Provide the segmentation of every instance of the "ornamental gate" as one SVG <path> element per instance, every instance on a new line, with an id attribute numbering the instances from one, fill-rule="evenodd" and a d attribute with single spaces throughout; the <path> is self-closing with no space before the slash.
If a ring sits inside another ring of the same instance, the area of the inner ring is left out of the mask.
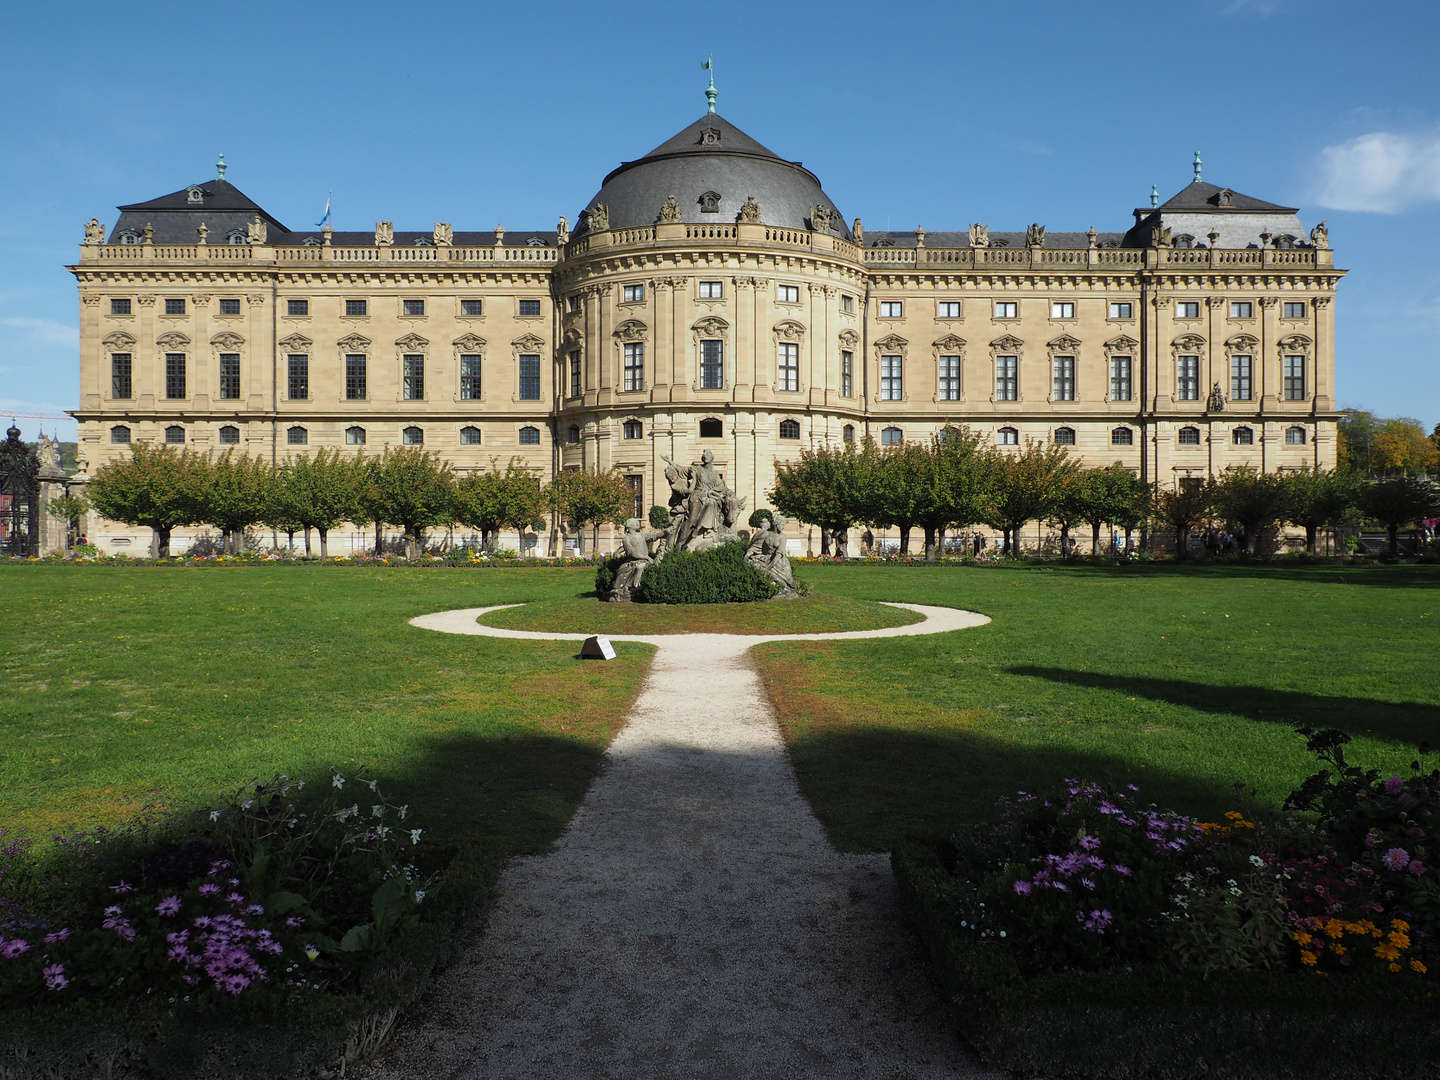
<path id="1" fill-rule="evenodd" d="M 7 432 L 7 439 L 0 447 L 0 551 L 9 556 L 38 556 L 41 536 L 40 463 L 37 452 L 21 442 L 19 429 L 12 425 Z"/>

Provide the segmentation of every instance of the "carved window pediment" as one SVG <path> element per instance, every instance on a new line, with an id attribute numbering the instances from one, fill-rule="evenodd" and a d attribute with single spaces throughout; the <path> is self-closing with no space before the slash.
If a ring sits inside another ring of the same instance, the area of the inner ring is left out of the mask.
<path id="1" fill-rule="evenodd" d="M 893 333 L 879 339 L 875 343 L 875 347 L 882 352 L 897 352 L 904 353 L 908 345 L 908 340 L 898 335 Z"/>
<path id="2" fill-rule="evenodd" d="M 717 337 L 728 331 L 729 325 L 727 321 L 715 316 L 710 316 L 693 324 L 692 329 L 697 332 L 703 337 Z"/>
<path id="3" fill-rule="evenodd" d="M 244 343 L 244 338 L 240 335 L 230 331 L 226 331 L 211 338 L 211 344 L 219 348 L 227 350 L 234 350 Z"/>
<path id="4" fill-rule="evenodd" d="M 1210 199 L 1215 205 L 1223 207 L 1229 207 L 1233 206 L 1233 202 L 1234 194 L 1233 190 L 1226 188 L 1216 193 Z"/>
<path id="5" fill-rule="evenodd" d="M 337 342 L 342 351 L 351 352 L 358 352 L 365 351 L 371 343 L 370 339 L 357 333 L 346 336 Z"/>
<path id="6" fill-rule="evenodd" d="M 566 347 L 571 349 L 579 347 L 583 341 L 583 337 L 579 331 L 573 327 L 566 330 L 563 337 L 563 342 Z"/>
<path id="7" fill-rule="evenodd" d="M 1259 340 L 1251 334 L 1238 334 L 1227 340 L 1225 344 L 1228 350 L 1240 352 L 1253 352 L 1259 344 Z"/>
<path id="8" fill-rule="evenodd" d="M 537 236 L 532 236 L 526 240 L 526 245 L 530 247 L 544 247 L 548 246 L 547 242 L 542 238 Z"/>
<path id="9" fill-rule="evenodd" d="M 1199 335 L 1185 334 L 1174 339 L 1173 346 L 1179 351 L 1193 352 L 1204 349 L 1205 339 Z"/>
<path id="10" fill-rule="evenodd" d="M 643 341 L 648 335 L 648 328 L 642 321 L 631 319 L 623 322 L 613 331 L 613 336 L 624 341 Z"/>
<path id="11" fill-rule="evenodd" d="M 991 348 L 995 353 L 1018 353 L 1023 349 L 1024 343 L 1021 339 L 1007 333 L 989 343 Z"/>
<path id="12" fill-rule="evenodd" d="M 191 338 L 177 331 L 171 331 L 157 338 L 157 344 L 165 349 L 176 350 L 185 349 L 191 342 Z"/>
<path id="13" fill-rule="evenodd" d="M 414 353 L 424 351 L 429 345 L 428 340 L 415 333 L 410 333 L 396 340 L 395 344 L 401 351 Z"/>
<path id="14" fill-rule="evenodd" d="M 312 340 L 302 334 L 294 333 L 281 340 L 277 343 L 279 348 L 287 352 L 307 352 L 313 344 Z"/>
<path id="15" fill-rule="evenodd" d="M 520 352 L 532 353 L 542 351 L 545 344 L 544 340 L 532 334 L 526 334 L 512 341 L 512 345 Z"/>
<path id="16" fill-rule="evenodd" d="M 136 344 L 136 339 L 131 335 L 122 331 L 116 331 L 105 337 L 102 343 L 107 347 L 113 349 L 128 349 Z"/>
<path id="17" fill-rule="evenodd" d="M 859 344 L 859 334 L 855 331 L 846 329 L 839 334 L 839 340 L 842 345 L 848 348 L 853 349 Z"/>
<path id="18" fill-rule="evenodd" d="M 188 204 L 203 204 L 204 200 L 204 193 L 202 188 L 193 185 L 186 189 L 187 201 Z"/>
<path id="19" fill-rule="evenodd" d="M 1139 341 L 1127 335 L 1121 335 L 1106 342 L 1104 346 L 1107 352 L 1119 354 L 1132 354 L 1139 348 Z"/>
<path id="20" fill-rule="evenodd" d="M 955 354 L 962 352 L 966 344 L 965 340 L 953 334 L 949 334 L 933 342 L 933 346 L 938 353 Z"/>
<path id="21" fill-rule="evenodd" d="M 452 344 L 458 350 L 462 352 L 479 352 L 486 344 L 486 340 L 472 333 L 467 333 L 455 339 Z"/>
<path id="22" fill-rule="evenodd" d="M 1082 342 L 1068 334 L 1063 334 L 1048 342 L 1048 346 L 1052 351 L 1068 353 L 1078 351 Z"/>
<path id="23" fill-rule="evenodd" d="M 801 340 L 806 331 L 803 325 L 793 320 L 782 320 L 773 327 L 773 331 L 778 340 L 797 341 Z"/>
<path id="24" fill-rule="evenodd" d="M 707 127 L 700 132 L 699 136 L 698 145 L 711 146 L 720 145 L 722 136 L 721 131 L 715 128 Z"/>
<path id="25" fill-rule="evenodd" d="M 1282 352 L 1308 352 L 1313 344 L 1312 339 L 1302 334 L 1292 334 L 1280 340 L 1278 346 Z"/>

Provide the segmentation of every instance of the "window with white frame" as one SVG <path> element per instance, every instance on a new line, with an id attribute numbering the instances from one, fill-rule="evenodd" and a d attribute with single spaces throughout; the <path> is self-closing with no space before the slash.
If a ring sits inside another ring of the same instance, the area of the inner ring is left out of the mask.
<path id="1" fill-rule="evenodd" d="M 1282 380 L 1283 384 L 1283 392 L 1285 400 L 1296 401 L 1306 400 L 1305 355 L 1286 355 L 1283 360 Z"/>
<path id="2" fill-rule="evenodd" d="M 994 317 L 997 319 L 1014 319 L 1018 318 L 1018 301 L 996 301 L 994 307 Z"/>
<path id="3" fill-rule="evenodd" d="M 461 445 L 480 445 L 482 441 L 482 436 L 481 429 L 472 425 L 465 425 L 460 430 L 460 441 Z"/>
<path id="4" fill-rule="evenodd" d="M 480 400 L 482 392 L 482 357 L 478 354 L 461 354 L 460 359 L 460 396 L 462 400 Z"/>
<path id="5" fill-rule="evenodd" d="M 167 353 L 165 363 L 165 395 L 167 399 L 182 399 L 186 397 L 186 355 L 182 353 Z"/>
<path id="6" fill-rule="evenodd" d="M 296 299 L 292 298 L 287 300 L 287 314 L 291 316 L 309 316 L 309 304 L 308 299 Z"/>
<path id="7" fill-rule="evenodd" d="M 853 396 L 853 352 L 848 350 L 841 350 L 841 396 L 848 398 Z"/>
<path id="8" fill-rule="evenodd" d="M 112 298 L 110 302 L 110 313 L 113 315 L 130 315 L 132 311 L 131 299 L 127 298 Z"/>
<path id="9" fill-rule="evenodd" d="M 567 428 L 567 442 L 572 445 L 578 445 L 581 441 L 581 430 L 579 426 L 572 424 Z"/>
<path id="10" fill-rule="evenodd" d="M 1194 401 L 1199 399 L 1199 357 L 1195 355 L 1179 355 L 1177 359 L 1177 370 L 1176 399 L 1184 401 Z"/>
<path id="11" fill-rule="evenodd" d="M 1011 355 L 1002 355 L 995 358 L 995 374 L 996 378 L 995 397 L 996 401 L 1013 401 L 1018 400 L 1018 357 Z"/>
<path id="12" fill-rule="evenodd" d="M 1133 445 L 1134 439 L 1134 433 L 1132 429 L 1128 427 L 1118 427 L 1113 429 L 1112 428 L 1110 441 L 1112 446 L 1128 446 Z"/>
<path id="13" fill-rule="evenodd" d="M 842 430 L 842 441 L 847 444 L 853 444 L 855 441 L 855 427 L 851 424 L 846 424 Z"/>
<path id="14" fill-rule="evenodd" d="M 518 302 L 518 315 L 521 317 L 537 317 L 541 315 L 541 301 L 538 299 L 520 299 Z"/>
<path id="15" fill-rule="evenodd" d="M 1253 317 L 1253 301 L 1232 301 L 1230 304 L 1230 318 L 1235 319 L 1248 319 Z"/>
<path id="16" fill-rule="evenodd" d="M 699 299 L 716 300 L 723 299 L 723 282 L 719 280 L 700 280 L 699 285 Z"/>
<path id="17" fill-rule="evenodd" d="M 1182 319 L 1194 319 L 1200 317 L 1200 303 L 1197 301 L 1182 301 L 1176 303 L 1176 317 Z"/>
<path id="18" fill-rule="evenodd" d="M 402 314 L 406 316 L 423 316 L 425 313 L 425 303 L 424 299 L 404 299 L 402 302 Z"/>
<path id="19" fill-rule="evenodd" d="M 937 317 L 941 319 L 957 319 L 961 318 L 961 304 L 957 301 L 942 301 L 937 303 Z"/>
<path id="20" fill-rule="evenodd" d="M 1131 319 L 1133 316 L 1133 306 L 1132 302 L 1125 301 L 1123 302 L 1111 302 L 1109 305 L 1109 319 Z"/>
<path id="21" fill-rule="evenodd" d="M 1179 445 L 1186 446 L 1199 446 L 1201 443 L 1201 434 L 1198 428 L 1191 426 L 1186 426 L 1179 429 L 1177 436 L 1177 441 Z"/>
<path id="22" fill-rule="evenodd" d="M 1054 441 L 1057 445 L 1072 446 L 1076 445 L 1076 432 L 1074 428 L 1066 426 L 1055 429 L 1054 434 Z"/>
<path id="23" fill-rule="evenodd" d="M 645 286 L 642 284 L 628 284 L 623 287 L 623 302 L 629 303 L 642 302 L 645 297 Z"/>
<path id="24" fill-rule="evenodd" d="M 345 379 L 346 400 L 365 400 L 367 393 L 367 358 L 365 354 L 347 354 L 346 358 Z"/>
<path id="25" fill-rule="evenodd" d="M 1001 427 L 996 434 L 996 440 L 998 445 L 1018 445 L 1018 430 L 1012 427 Z"/>
<path id="26" fill-rule="evenodd" d="M 787 440 L 799 440 L 801 431 L 799 422 L 792 419 L 781 420 L 779 427 L 779 438 Z"/>
<path id="27" fill-rule="evenodd" d="M 1132 382 L 1133 358 L 1128 356 L 1112 356 L 1109 363 L 1110 373 L 1110 401 L 1132 401 L 1133 386 Z"/>
<path id="28" fill-rule="evenodd" d="M 345 432 L 345 441 L 346 445 L 359 446 L 366 444 L 366 429 L 359 426 L 349 426 Z"/>
<path id="29" fill-rule="evenodd" d="M 368 312 L 367 300 L 363 299 L 347 299 L 344 301 L 345 315 L 349 317 L 359 317 L 366 316 Z"/>
<path id="30" fill-rule="evenodd" d="M 1284 318 L 1306 318 L 1306 301 L 1286 301 L 1283 305 L 1282 313 Z"/>
<path id="31" fill-rule="evenodd" d="M 424 400 L 424 356 L 420 354 L 405 354 L 403 358 L 402 399 L 407 400 Z"/>
<path id="32" fill-rule="evenodd" d="M 1236 401 L 1247 401 L 1252 400 L 1253 389 L 1252 370 L 1252 357 L 1248 355 L 1235 354 L 1230 357 L 1230 399 Z"/>
<path id="33" fill-rule="evenodd" d="M 424 436 L 423 429 L 417 426 L 406 426 L 402 432 L 402 443 L 405 445 L 423 445 L 424 441 Z"/>
<path id="34" fill-rule="evenodd" d="M 777 286 L 777 300 L 782 303 L 799 303 L 799 287 L 794 285 L 781 284 Z"/>
<path id="35" fill-rule="evenodd" d="M 894 426 L 882 429 L 881 436 L 881 445 L 885 446 L 898 445 L 902 444 L 904 441 L 903 429 Z"/>
<path id="36" fill-rule="evenodd" d="M 289 354 L 287 358 L 288 362 L 287 373 L 287 396 L 289 400 L 307 400 L 309 396 L 308 391 L 308 354 Z"/>
<path id="37" fill-rule="evenodd" d="M 186 314 L 186 302 L 184 298 L 167 298 L 164 302 L 164 314 L 169 315 L 182 315 Z"/>
<path id="38" fill-rule="evenodd" d="M 942 355 L 938 359 L 937 381 L 938 399 L 944 401 L 960 401 L 961 358 L 957 355 Z"/>
<path id="39" fill-rule="evenodd" d="M 1288 427 L 1285 434 L 1285 443 L 1288 445 L 1305 445 L 1307 441 L 1307 433 L 1305 428 L 1297 426 Z"/>
<path id="40" fill-rule="evenodd" d="M 632 419 L 624 422 L 622 426 L 622 434 L 624 439 L 629 440 L 639 440 L 643 438 L 643 429 L 642 422 L 638 420 Z"/>
<path id="41" fill-rule="evenodd" d="M 237 298 L 223 298 L 218 301 L 219 307 L 218 314 L 224 316 L 239 315 L 241 312 L 241 301 Z"/>
<path id="42" fill-rule="evenodd" d="M 903 401 L 903 357 L 899 355 L 882 355 L 880 367 L 880 401 Z"/>
<path id="43" fill-rule="evenodd" d="M 518 357 L 519 371 L 519 400 L 541 400 L 540 362 L 540 356 L 536 354 L 522 354 Z"/>
<path id="44" fill-rule="evenodd" d="M 1247 426 L 1243 426 L 1232 429 L 1232 445 L 1252 445 L 1254 442 L 1254 434 L 1253 429 Z"/>
<path id="45" fill-rule="evenodd" d="M 627 392 L 643 391 L 645 387 L 645 371 L 644 344 L 640 342 L 626 342 L 623 348 L 623 389 Z"/>
<path id="46" fill-rule="evenodd" d="M 854 304 L 853 303 L 853 297 L 847 294 L 842 294 L 840 298 L 840 310 L 844 313 L 853 313 Z"/>
<path id="47" fill-rule="evenodd" d="M 1051 319 L 1073 319 L 1075 316 L 1075 306 L 1074 302 L 1052 302 L 1051 307 Z"/>
<path id="48" fill-rule="evenodd" d="M 880 301 L 880 318 L 899 318 L 903 317 L 903 302 L 899 301 Z"/>
<path id="49" fill-rule="evenodd" d="M 483 300 L 479 299 L 462 299 L 460 302 L 461 316 L 477 317 L 483 315 Z"/>
<path id="50" fill-rule="evenodd" d="M 700 341 L 700 384 L 702 389 L 724 389 L 723 357 L 723 340 L 708 339 Z"/>
<path id="51" fill-rule="evenodd" d="M 799 361 L 798 344 L 791 342 L 780 342 L 778 346 L 777 369 L 777 389 L 783 391 L 799 391 Z"/>
<path id="52" fill-rule="evenodd" d="M 128 353 L 112 353 L 112 386 L 111 397 L 115 399 L 130 399 L 132 395 L 132 355 Z"/>
<path id="53" fill-rule="evenodd" d="M 1052 361 L 1052 401 L 1075 401 L 1075 358 L 1071 356 L 1055 356 Z"/>

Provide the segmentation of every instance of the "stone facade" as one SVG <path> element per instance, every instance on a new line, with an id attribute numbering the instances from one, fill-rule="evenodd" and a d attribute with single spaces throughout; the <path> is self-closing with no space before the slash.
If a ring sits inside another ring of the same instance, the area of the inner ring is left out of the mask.
<path id="1" fill-rule="evenodd" d="M 808 446 L 851 439 L 922 440 L 960 423 L 1008 442 L 1062 441 L 1089 465 L 1121 462 L 1161 485 L 1246 463 L 1265 470 L 1335 465 L 1334 293 L 1339 277 L 1322 223 L 1307 236 L 1290 210 L 1196 181 L 1168 203 L 1138 210 L 1128 231 L 993 233 L 981 224 L 956 232 L 876 233 L 845 224 L 812 177 L 710 113 L 648 156 L 615 170 L 571 230 L 464 233 L 438 222 L 431 233 L 398 233 L 385 221 L 373 233 L 289 232 L 222 179 L 128 208 L 110 234 L 93 221 L 75 267 L 81 302 L 79 452 L 82 475 L 124 452 L 126 440 L 175 441 L 202 451 L 232 448 L 274 460 L 332 445 L 372 453 L 407 439 L 443 453 L 462 472 L 517 458 L 543 478 L 565 468 L 618 468 L 637 485 L 637 516 L 666 495 L 663 457 L 687 464 L 709 449 L 728 483 L 755 507 L 767 506 L 776 465 Z M 92 539 L 134 532 L 97 521 Z M 649 197 L 654 211 L 623 209 Z"/>

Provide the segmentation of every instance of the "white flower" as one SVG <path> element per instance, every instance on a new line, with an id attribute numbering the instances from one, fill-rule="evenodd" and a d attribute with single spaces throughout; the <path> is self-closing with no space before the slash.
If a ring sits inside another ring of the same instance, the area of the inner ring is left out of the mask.
<path id="1" fill-rule="evenodd" d="M 378 804 L 373 804 L 371 810 L 372 817 L 379 818 L 383 818 L 385 811 L 384 805 Z"/>
<path id="2" fill-rule="evenodd" d="M 210 813 L 210 820 L 213 822 L 220 820 L 221 816 L 221 811 L 217 810 L 212 810 Z"/>
<path id="3" fill-rule="evenodd" d="M 377 834 L 380 839 L 385 839 L 390 831 L 388 827 L 382 825 L 377 827 Z"/>
<path id="4" fill-rule="evenodd" d="M 345 778 L 337 772 L 332 776 L 332 786 L 338 789 L 342 788 L 345 782 Z"/>
<path id="5" fill-rule="evenodd" d="M 1251 855 L 1249 858 L 1249 862 L 1255 867 L 1260 868 L 1264 866 L 1264 859 L 1257 855 Z"/>
<path id="6" fill-rule="evenodd" d="M 303 791 L 305 783 L 303 778 L 297 781 L 297 790 Z"/>
<path id="7" fill-rule="evenodd" d="M 413 829 L 409 831 L 413 846 L 419 844 L 423 829 Z"/>
<path id="8" fill-rule="evenodd" d="M 378 781 L 374 779 L 369 782 L 369 787 L 372 792 L 378 792 Z"/>
<path id="9" fill-rule="evenodd" d="M 426 890 L 417 890 L 415 894 L 415 899 L 417 904 L 424 901 L 423 900 L 426 894 Z"/>
<path id="10" fill-rule="evenodd" d="M 408 812 L 408 803 L 400 807 L 398 811 L 399 818 L 403 821 L 406 817 Z"/>
<path id="11" fill-rule="evenodd" d="M 307 945 L 304 951 L 307 958 L 313 962 L 320 954 L 318 950 L 312 945 Z"/>
<path id="12" fill-rule="evenodd" d="M 242 810 L 249 810 L 253 804 L 253 800 L 244 800 L 241 805 Z"/>
<path id="13" fill-rule="evenodd" d="M 1002 930 L 998 932 L 1000 938 L 1005 938 L 1006 936 L 1006 931 Z"/>

